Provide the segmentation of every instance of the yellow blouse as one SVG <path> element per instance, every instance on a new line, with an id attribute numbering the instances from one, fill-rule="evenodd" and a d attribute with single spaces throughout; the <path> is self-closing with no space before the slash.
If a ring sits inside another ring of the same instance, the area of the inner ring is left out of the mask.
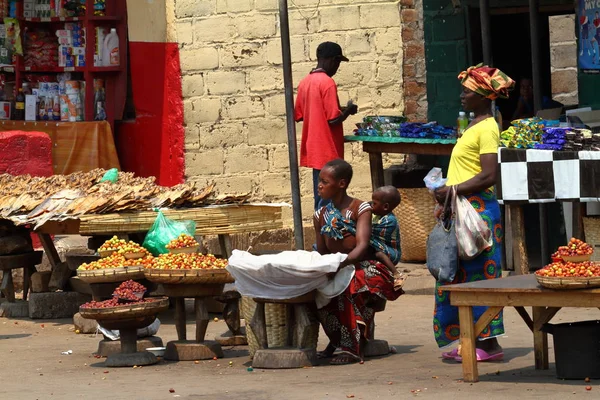
<path id="1" fill-rule="evenodd" d="M 499 145 L 499 129 L 496 120 L 490 117 L 476 124 L 465 131 L 453 149 L 449 165 L 447 186 L 456 185 L 467 181 L 481 172 L 480 154 L 497 154 Z"/>

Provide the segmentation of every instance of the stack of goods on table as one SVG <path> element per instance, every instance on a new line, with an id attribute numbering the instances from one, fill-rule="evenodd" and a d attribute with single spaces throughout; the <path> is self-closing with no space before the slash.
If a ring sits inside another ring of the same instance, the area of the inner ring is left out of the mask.
<path id="1" fill-rule="evenodd" d="M 153 259 L 152 255 L 144 248 L 138 244 L 132 241 L 126 241 L 115 236 L 104 243 L 98 250 L 98 252 L 102 258 L 96 261 L 81 264 L 78 268 L 77 273 L 80 279 L 88 283 L 99 283 L 118 282 L 130 279 L 142 279 L 144 276 L 143 268 L 152 263 Z"/>
<path id="2" fill-rule="evenodd" d="M 557 128 L 560 122 L 554 121 L 543 120 L 540 118 L 530 118 L 512 121 L 510 128 L 502 132 L 500 136 L 500 141 L 502 145 L 508 148 L 530 149 L 541 142 L 543 133 L 545 128 Z"/>
<path id="3" fill-rule="evenodd" d="M 76 219 L 84 215 L 151 210 L 157 208 L 167 208 L 200 207 L 215 204 L 239 204 L 248 200 L 249 194 L 213 196 L 214 183 L 201 187 L 192 181 L 171 187 L 163 187 L 155 184 L 155 177 L 135 177 L 133 173 L 96 169 L 88 172 L 79 172 L 68 175 L 54 175 L 50 177 L 34 177 L 27 175 L 14 176 L 7 174 L 0 174 L 0 218 L 9 219 L 18 224 L 32 224 L 34 229 L 42 225 L 49 220 L 62 221 L 69 219 Z"/>
<path id="4" fill-rule="evenodd" d="M 513 121 L 510 128 L 501 133 L 500 137 L 500 141 L 503 146 L 508 148 L 529 149 L 564 151 L 600 151 L 600 134 L 593 134 L 589 129 L 581 129 L 569 127 L 559 127 L 559 121 L 543 120 L 539 118 L 531 118 Z"/>
<path id="5" fill-rule="evenodd" d="M 234 280 L 226 269 L 228 262 L 226 259 L 220 259 L 211 254 L 204 255 L 197 252 L 199 245 L 197 241 L 191 236 L 186 234 L 182 234 L 165 245 L 169 252 L 153 258 L 151 262 L 145 264 L 145 277 L 152 282 L 172 284 L 230 283 Z"/>
<path id="6" fill-rule="evenodd" d="M 537 279 L 541 286 L 554 289 L 574 289 L 583 288 L 600 287 L 600 265 L 589 260 L 593 252 L 593 248 L 588 244 L 576 238 L 571 238 L 568 244 L 564 246 L 560 246 L 556 252 L 552 255 L 552 263 L 535 272 Z"/>
<path id="7" fill-rule="evenodd" d="M 450 139 L 456 137 L 456 129 L 445 127 L 434 122 L 426 123 L 415 123 L 407 122 L 405 117 L 395 117 L 369 116 L 364 118 L 362 123 L 356 124 L 355 135 L 360 136 L 389 137 L 395 137 L 421 139 Z"/>

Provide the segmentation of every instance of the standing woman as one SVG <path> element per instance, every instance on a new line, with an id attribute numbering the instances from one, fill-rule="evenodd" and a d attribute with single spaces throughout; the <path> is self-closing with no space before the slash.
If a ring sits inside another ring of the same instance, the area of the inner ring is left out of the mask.
<path id="1" fill-rule="evenodd" d="M 495 189 L 497 170 L 497 156 L 499 144 L 499 128 L 492 114 L 492 100 L 499 98 L 507 98 L 509 92 L 514 86 L 514 81 L 498 69 L 486 67 L 480 64 L 461 73 L 458 78 L 462 81 L 463 90 L 460 96 L 462 109 L 468 112 L 474 112 L 475 117 L 453 149 L 450 161 L 446 186 L 436 190 L 435 195 L 438 202 L 442 205 L 451 186 L 456 186 L 457 194 L 465 196 L 474 208 L 487 223 L 493 234 L 493 245 L 471 261 L 460 261 L 454 284 L 459 283 L 499 278 L 501 274 L 501 252 L 502 230 L 499 205 L 496 198 Z M 440 290 L 441 283 L 436 283 L 436 290 L 434 319 L 433 323 L 435 339 L 440 348 L 449 346 L 459 340 L 460 333 L 457 307 L 451 306 L 448 293 Z M 504 334 L 503 318 L 501 312 L 478 337 L 476 352 L 478 361 L 502 360 L 504 354 L 496 338 Z M 443 358 L 461 360 L 459 350 L 455 349 L 441 354 Z M 486 311 L 487 307 L 473 307 L 475 321 Z"/>

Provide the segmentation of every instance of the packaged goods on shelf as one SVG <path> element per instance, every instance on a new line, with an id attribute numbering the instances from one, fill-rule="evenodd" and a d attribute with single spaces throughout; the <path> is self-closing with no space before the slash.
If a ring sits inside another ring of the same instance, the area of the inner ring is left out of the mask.
<path id="1" fill-rule="evenodd" d="M 104 0 L 94 0 L 94 15 L 97 16 L 103 16 L 105 15 L 106 1 Z"/>
<path id="2" fill-rule="evenodd" d="M 56 49 L 56 45 L 52 36 L 48 31 L 40 29 L 36 29 L 34 30 L 28 30 L 25 34 L 25 43 L 26 45 L 24 57 L 24 63 L 26 67 L 41 69 L 50 69 L 58 66 L 59 58 Z"/>
<path id="3" fill-rule="evenodd" d="M 25 120 L 28 121 L 35 121 L 37 118 L 37 112 L 36 108 L 37 104 L 35 95 L 26 95 L 25 98 Z"/>
<path id="4" fill-rule="evenodd" d="M 9 101 L 0 101 L 0 120 L 10 120 L 11 118 L 11 102 Z"/>
<path id="5" fill-rule="evenodd" d="M 0 0 L 0 16 L 3 17 L 7 17 L 9 13 L 9 0 Z"/>
<path id="6" fill-rule="evenodd" d="M 12 53 L 11 49 L 12 47 L 7 40 L 7 36 L 6 27 L 4 24 L 0 24 L 0 64 L 8 65 L 12 64 Z"/>
<path id="7" fill-rule="evenodd" d="M 94 66 L 103 66 L 104 41 L 107 33 L 107 29 L 103 27 L 95 27 L 95 36 L 96 40 L 95 41 Z"/>

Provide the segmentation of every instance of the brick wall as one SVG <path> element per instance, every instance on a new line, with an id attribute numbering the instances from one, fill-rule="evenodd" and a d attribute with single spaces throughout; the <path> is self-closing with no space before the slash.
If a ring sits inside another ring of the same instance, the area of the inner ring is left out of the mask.
<path id="1" fill-rule="evenodd" d="M 281 45 L 279 37 L 278 0 L 171 0 L 174 17 L 169 19 L 170 29 L 180 46 L 185 126 L 186 178 L 199 181 L 213 180 L 222 192 L 251 192 L 253 200 L 276 201 L 291 201 L 281 59 Z M 328 40 L 339 42 L 351 62 L 342 65 L 334 78 L 338 84 L 341 104 L 352 98 L 359 107 L 359 115 L 349 118 L 345 124 L 345 131 L 348 135 L 364 115 L 401 115 L 404 110 L 403 86 L 403 50 L 401 30 L 400 2 L 376 0 L 322 0 L 316 9 L 317 0 L 295 0 L 295 5 L 290 1 L 290 29 L 294 87 L 316 64 L 316 48 L 320 42 Z M 351 189 L 352 195 L 366 199 L 370 198 L 370 180 L 368 160 L 358 144 L 346 145 L 346 158 L 355 167 L 355 177 Z M 303 214 L 308 221 L 312 212 L 312 172 L 304 167 L 300 169 Z M 386 158 L 386 164 L 402 162 L 403 157 Z M 297 125 L 298 141 L 301 134 L 301 125 Z M 420 68 L 413 59 L 410 66 Z M 285 215 L 291 222 L 291 210 Z"/>
<path id="2" fill-rule="evenodd" d="M 405 99 L 405 114 L 410 120 L 417 121 L 427 121 L 426 67 L 425 66 L 425 60 L 423 26 L 423 0 L 401 0 L 402 37 L 402 41 L 404 53 L 403 62 L 403 88 Z"/>
<path id="3" fill-rule="evenodd" d="M 571 105 L 578 104 L 577 65 L 577 46 L 575 34 L 575 15 L 551 16 L 549 21 L 550 31 L 551 61 L 552 87 L 552 98 L 566 105 Z"/>

